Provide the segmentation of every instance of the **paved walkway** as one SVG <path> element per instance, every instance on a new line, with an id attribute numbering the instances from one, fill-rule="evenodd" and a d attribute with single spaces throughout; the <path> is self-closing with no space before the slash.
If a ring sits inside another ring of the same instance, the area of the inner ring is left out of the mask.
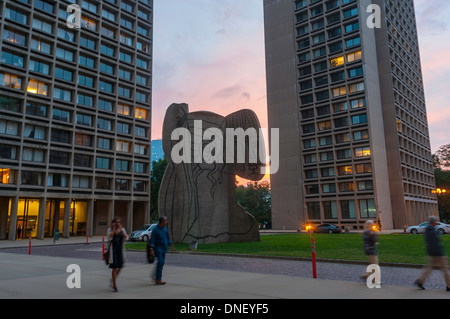
<path id="1" fill-rule="evenodd" d="M 166 266 L 164 279 L 169 283 L 165 286 L 155 286 L 150 283 L 149 274 L 151 265 L 128 263 L 118 281 L 119 293 L 112 293 L 109 287 L 110 271 L 101 261 L 79 259 L 0 253 L 0 298 L 42 298 L 51 299 L 55 298 L 70 299 L 84 298 L 105 299 L 166 299 L 271 299 L 275 298 L 292 299 L 333 299 L 337 298 L 356 299 L 412 299 L 416 298 L 449 299 L 450 293 L 444 291 L 434 290 L 421 291 L 414 288 L 383 285 L 381 289 L 368 289 L 366 285 L 359 283 L 305 278 L 279 275 L 263 274 L 235 271 Z M 69 275 L 66 271 L 69 264 L 78 264 L 81 268 L 81 289 L 68 289 L 65 283 Z"/>

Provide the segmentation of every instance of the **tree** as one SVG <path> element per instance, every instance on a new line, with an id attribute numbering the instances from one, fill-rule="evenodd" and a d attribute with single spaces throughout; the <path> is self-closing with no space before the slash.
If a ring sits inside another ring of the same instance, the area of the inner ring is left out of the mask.
<path id="1" fill-rule="evenodd" d="M 158 208 L 158 204 L 159 192 L 162 180 L 167 167 L 167 159 L 160 159 L 162 160 L 152 162 L 151 185 L 151 191 L 150 206 L 151 220 L 157 220 L 159 217 Z"/>
<path id="2" fill-rule="evenodd" d="M 259 183 L 257 182 L 250 182 L 245 186 L 241 185 L 236 188 L 237 202 L 243 207 L 245 211 L 254 216 L 257 221 L 261 224 L 265 223 L 271 223 L 271 200 L 270 185 L 267 181 Z"/>
<path id="3" fill-rule="evenodd" d="M 449 169 L 450 169 L 450 144 L 448 144 L 440 147 L 438 151 L 433 156 L 433 164 L 434 162 L 436 168 Z"/>
<path id="4" fill-rule="evenodd" d="M 447 144 L 440 147 L 438 151 L 433 155 L 434 175 L 435 175 L 436 187 L 442 189 L 450 190 L 450 144 Z M 450 195 L 448 192 L 445 194 L 438 194 L 438 199 L 439 211 L 441 220 L 450 221 Z"/>

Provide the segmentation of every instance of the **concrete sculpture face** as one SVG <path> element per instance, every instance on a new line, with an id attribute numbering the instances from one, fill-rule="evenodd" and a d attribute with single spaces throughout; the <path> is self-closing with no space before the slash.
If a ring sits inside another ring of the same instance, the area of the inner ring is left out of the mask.
<path id="1" fill-rule="evenodd" d="M 246 212 L 236 201 L 235 182 L 236 175 L 248 180 L 259 181 L 264 177 L 261 161 L 249 161 L 249 155 L 255 144 L 249 143 L 250 138 L 245 139 L 245 161 L 237 160 L 238 152 L 233 157 L 227 156 L 231 150 L 214 150 L 215 155 L 220 155 L 222 160 L 212 162 L 198 157 L 198 150 L 203 151 L 211 141 L 204 141 L 203 137 L 209 129 L 213 129 L 217 132 L 222 132 L 224 138 L 223 145 L 230 145 L 230 139 L 226 137 L 226 130 L 232 128 L 253 129 L 260 130 L 259 120 L 252 110 L 242 110 L 225 117 L 209 112 L 199 112 L 189 113 L 188 104 L 173 104 L 167 110 L 163 128 L 163 148 L 167 158 L 168 164 L 161 186 L 159 196 L 159 215 L 169 217 L 169 223 L 168 227 L 174 243 L 190 243 L 197 240 L 200 244 L 259 240 L 259 228 L 254 217 Z M 189 141 L 190 151 L 181 155 L 187 155 L 191 159 L 180 163 L 174 160 L 173 152 L 178 153 L 175 149 L 182 139 L 173 139 L 173 132 L 182 129 L 189 132 L 194 142 Z M 236 148 L 243 145 L 233 138 L 231 142 Z M 202 124 L 201 131 L 197 127 L 200 120 Z M 197 142 L 200 133 L 202 146 Z M 258 135 L 258 142 L 263 139 L 262 135 Z M 264 145 L 263 141 L 257 145 Z"/>

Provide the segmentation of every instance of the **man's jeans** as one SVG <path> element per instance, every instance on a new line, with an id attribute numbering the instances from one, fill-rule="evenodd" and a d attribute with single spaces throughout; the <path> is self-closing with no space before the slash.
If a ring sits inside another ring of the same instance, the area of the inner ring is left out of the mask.
<path id="1" fill-rule="evenodd" d="M 447 258 L 448 257 L 445 256 L 441 257 L 430 257 L 430 260 L 428 265 L 418 280 L 419 283 L 422 284 L 426 281 L 434 269 L 437 269 L 442 271 L 444 275 L 445 280 L 447 287 L 450 287 L 450 274 L 448 268 L 448 263 Z"/>
<path id="2" fill-rule="evenodd" d="M 157 260 L 156 271 L 156 280 L 159 281 L 162 279 L 162 275 L 163 269 L 165 263 L 165 259 L 166 253 L 158 252 L 157 251 L 155 256 Z"/>

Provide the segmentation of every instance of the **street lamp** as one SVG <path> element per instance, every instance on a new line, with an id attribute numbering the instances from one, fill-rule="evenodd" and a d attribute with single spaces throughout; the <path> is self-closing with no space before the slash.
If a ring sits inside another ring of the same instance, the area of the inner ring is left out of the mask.
<path id="1" fill-rule="evenodd" d="M 432 190 L 433 195 L 434 194 L 443 195 L 445 195 L 447 194 L 447 190 L 445 189 L 438 188 L 434 190 Z"/>

